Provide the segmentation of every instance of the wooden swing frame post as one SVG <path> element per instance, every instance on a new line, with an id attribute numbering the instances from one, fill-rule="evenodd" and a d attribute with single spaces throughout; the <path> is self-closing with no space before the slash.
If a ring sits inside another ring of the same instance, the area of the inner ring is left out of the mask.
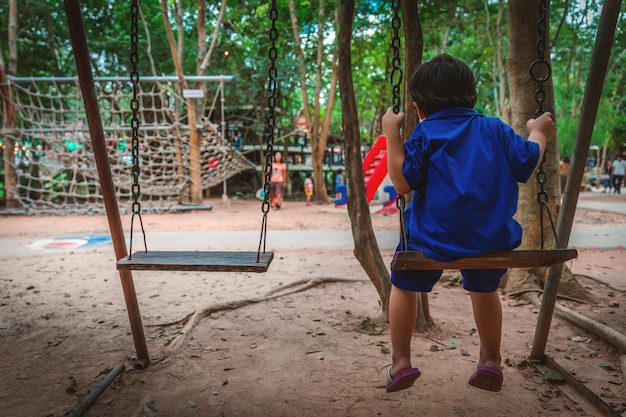
<path id="1" fill-rule="evenodd" d="M 608 62 L 614 38 L 616 26 L 621 6 L 622 0 L 606 0 L 603 5 L 589 70 L 575 141 L 571 166 L 565 188 L 562 209 L 557 222 L 557 242 L 568 242 L 570 237 L 577 203 L 580 192 L 580 185 L 583 181 L 585 167 L 595 121 L 608 66 Z M 550 326 L 556 303 L 557 294 L 564 263 L 556 263 L 549 268 L 544 289 L 538 320 L 531 352 L 531 360 L 540 361 L 544 359 L 547 340 Z"/>
<path id="2" fill-rule="evenodd" d="M 94 156 L 96 164 L 116 259 L 124 258 L 128 255 L 123 229 L 109 162 L 105 137 L 96 94 L 93 85 L 94 85 L 80 5 L 78 0 L 64 0 L 65 7 L 81 90 L 85 107 Z M 121 282 L 137 356 L 137 367 L 144 368 L 149 365 L 149 357 L 132 274 L 130 270 L 119 270 Z"/>
<path id="3" fill-rule="evenodd" d="M 97 170 L 124 295 L 137 355 L 136 368 L 145 369 L 150 362 L 132 274 L 132 270 L 188 271 L 257 272 L 266 272 L 273 258 L 273 252 L 267 252 L 265 247 L 267 226 L 267 216 L 270 207 L 269 196 L 274 127 L 274 112 L 277 86 L 275 61 L 277 56 L 276 45 L 277 32 L 275 26 L 277 15 L 275 0 L 272 0 L 272 11 L 271 15 L 273 30 L 269 33 L 272 44 L 270 58 L 272 63 L 270 71 L 270 94 L 268 101 L 270 116 L 268 117 L 264 188 L 266 192 L 262 207 L 263 216 L 258 250 L 254 252 L 195 252 L 165 251 L 140 253 L 135 259 L 131 260 L 127 249 L 107 150 L 106 141 L 92 74 L 86 38 L 79 0 L 64 0 L 65 8 L 75 57 L 78 76 L 82 93 Z M 221 75 L 214 80 L 220 82 L 223 103 L 223 82 L 228 79 Z M 194 114 L 190 118 L 192 134 L 196 131 Z M 193 162 L 195 152 L 192 139 L 190 153 Z M 131 221 L 131 249 L 132 247 L 132 219 Z M 134 198 L 140 197 L 138 190 Z M 193 105 L 188 108 L 193 113 Z M 222 132 L 225 124 L 222 119 Z M 130 81 L 135 81 L 132 74 Z"/>

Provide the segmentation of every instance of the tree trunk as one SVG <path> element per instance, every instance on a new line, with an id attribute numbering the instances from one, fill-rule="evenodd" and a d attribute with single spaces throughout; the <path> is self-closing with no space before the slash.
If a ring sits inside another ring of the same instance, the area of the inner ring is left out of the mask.
<path id="1" fill-rule="evenodd" d="M 527 137 L 526 123 L 528 119 L 532 118 L 538 105 L 535 99 L 535 91 L 537 87 L 529 72 L 530 64 L 538 58 L 537 43 L 537 30 L 530 30 L 528 22 L 536 22 L 538 17 L 536 4 L 522 0 L 513 0 L 508 2 L 509 43 L 507 65 L 510 94 L 511 118 L 511 126 L 520 134 Z M 541 213 L 540 206 L 537 201 L 540 187 L 535 177 L 531 177 L 527 183 L 520 185 L 518 210 L 516 217 L 524 229 L 521 249 L 537 249 L 543 246 L 547 249 L 552 248 L 554 237 L 546 211 L 543 209 L 543 232 L 540 226 Z M 554 137 L 547 145 L 543 167 L 548 175 L 544 185 L 550 209 L 555 225 L 560 205 L 558 138 Z M 535 282 L 544 282 L 547 269 L 541 268 L 536 270 L 510 269 L 504 290 L 511 291 L 530 286 Z M 543 110 L 555 116 L 553 84 L 551 78 L 544 82 L 545 98 Z M 550 64 L 549 19 L 546 19 L 545 51 L 544 58 Z M 581 288 L 574 279 L 561 281 L 561 289 L 565 295 L 569 284 L 578 294 Z M 546 71 L 538 65 L 535 76 L 545 76 Z"/>
<path id="2" fill-rule="evenodd" d="M 320 100 L 323 72 L 322 62 L 324 53 L 324 26 L 325 14 L 324 1 L 320 0 L 318 11 L 318 39 L 316 61 L 314 102 L 312 111 L 309 101 L 307 88 L 306 69 L 299 32 L 300 30 L 294 0 L 289 0 L 289 10 L 297 57 L 299 62 L 300 84 L 303 100 L 303 112 L 308 128 L 308 135 L 312 152 L 312 160 L 315 200 L 328 203 L 328 196 L 326 191 L 323 167 L 324 152 L 327 142 L 330 121 L 336 88 L 336 56 L 333 54 L 330 95 L 324 118 L 324 124 L 321 124 L 321 107 Z"/>
<path id="3" fill-rule="evenodd" d="M 352 73 L 351 50 L 351 39 L 354 11 L 354 0 L 341 0 L 338 21 L 339 30 L 338 35 L 338 76 L 342 114 L 342 123 L 345 140 L 347 182 L 349 186 L 348 201 L 348 211 L 351 223 L 355 249 L 355 256 L 376 288 L 382 303 L 383 314 L 388 315 L 388 303 L 391 286 L 388 270 L 382 259 L 372 227 L 369 207 L 366 196 L 364 179 L 362 167 L 361 142 Z"/>
<path id="4" fill-rule="evenodd" d="M 408 138 L 419 121 L 418 116 L 412 105 L 412 101 L 408 87 L 410 79 L 413 74 L 421 64 L 422 60 L 423 44 L 423 34 L 416 0 L 402 1 L 402 11 L 404 38 L 405 42 L 404 83 L 404 102 L 402 106 L 405 113 L 405 118 L 403 130 L 405 139 Z M 415 327 L 418 332 L 424 332 L 434 325 L 434 321 L 430 315 L 428 293 L 420 293 L 417 299 L 418 303 L 417 317 Z M 406 195 L 408 201 L 410 196 Z"/>
<path id="5" fill-rule="evenodd" d="M 0 96 L 5 98 L 2 101 L 4 129 L 7 132 L 3 135 L 5 143 L 3 154 L 3 161 L 5 176 L 4 180 L 6 208 L 19 208 L 19 202 L 17 198 L 17 173 L 15 167 L 14 160 L 15 136 L 17 124 L 17 117 L 15 108 L 13 103 L 12 92 L 7 80 L 8 76 L 15 75 L 17 67 L 17 46 L 16 42 L 18 25 L 17 6 L 16 0 L 10 0 L 9 5 L 8 47 L 9 51 L 9 65 L 6 69 L 3 55 L 0 51 Z"/>
<path id="6" fill-rule="evenodd" d="M 402 1 L 402 13 L 405 45 L 404 80 L 404 102 L 403 107 L 405 114 L 405 120 L 403 130 L 405 139 L 411 135 L 412 131 L 419 121 L 418 116 L 412 105 L 412 101 L 408 87 L 410 79 L 413 74 L 421 64 L 424 43 L 423 38 L 423 33 L 419 16 L 417 0 Z"/>
<path id="7" fill-rule="evenodd" d="M 206 21 L 206 2 L 203 0 L 197 0 L 197 18 L 196 22 L 197 40 L 197 48 L 198 48 L 196 60 L 196 75 L 202 75 L 200 72 L 203 61 L 205 58 L 209 59 L 207 53 L 207 47 L 206 38 L 207 34 Z"/>
<path id="8" fill-rule="evenodd" d="M 306 66 L 304 60 L 304 56 L 299 32 L 300 32 L 294 0 L 289 0 L 289 9 L 290 17 L 294 39 L 296 54 L 298 60 L 300 77 L 299 82 L 301 90 L 303 105 L 303 113 L 307 128 L 307 135 L 309 139 L 312 152 L 312 162 L 314 170 L 314 191 L 316 198 L 320 190 L 319 180 L 315 172 L 319 154 L 319 145 L 317 135 L 317 126 L 314 125 L 314 121 L 311 115 L 311 111 L 308 96 L 306 77 Z M 323 149 L 322 151 L 322 159 L 323 157 Z"/>
<path id="9" fill-rule="evenodd" d="M 146 54 L 149 60 L 150 64 L 151 72 L 153 76 L 157 76 L 157 72 L 152 54 L 152 44 L 149 30 L 147 22 L 141 8 L 141 4 L 139 4 L 139 13 L 146 36 Z"/>
<path id="10" fill-rule="evenodd" d="M 186 103 L 190 138 L 189 161 L 190 179 L 188 195 L 181 195 L 180 201 L 184 204 L 198 205 L 202 204 L 202 190 L 200 140 L 197 129 L 197 122 L 195 104 L 193 98 L 186 98 Z M 173 61 L 175 67 L 181 90 L 187 89 L 187 84 L 185 80 L 182 65 L 183 42 L 182 35 L 183 30 L 181 22 L 181 17 L 180 4 L 177 2 L 177 14 L 176 21 L 179 22 L 178 31 L 179 37 L 178 44 L 174 39 L 172 29 L 169 20 L 169 14 L 166 0 L 161 0 L 161 6 L 164 23 L 169 43 Z"/>
<path id="11" fill-rule="evenodd" d="M 325 35 L 323 30 L 325 17 L 324 0 L 320 0 L 320 5 L 318 13 L 318 36 L 315 99 L 312 135 L 317 137 L 316 150 L 313 154 L 314 180 L 316 183 L 314 189 L 316 200 L 321 202 L 328 203 L 328 196 L 326 192 L 325 179 L 323 168 L 324 149 L 326 148 L 330 125 L 330 118 L 334 101 L 334 97 L 336 90 L 337 69 L 336 60 L 336 51 L 333 52 L 332 63 L 331 84 L 329 94 L 330 94 L 325 111 L 323 122 L 321 116 L 321 105 L 320 100 L 321 96 L 322 76 L 323 69 L 322 62 L 324 54 L 324 41 Z"/>
<path id="12" fill-rule="evenodd" d="M 491 26 L 490 22 L 491 18 L 488 1 L 485 0 L 484 5 L 485 10 L 486 34 L 488 41 L 490 46 L 493 51 L 492 58 L 493 59 L 492 63 L 491 80 L 492 78 L 494 100 L 495 108 L 495 115 L 498 117 L 502 117 L 502 110 L 500 106 L 499 96 L 498 91 L 498 72 L 496 71 L 498 58 L 498 50 L 495 45 L 493 39 L 491 31 Z"/>
<path id="13" fill-rule="evenodd" d="M 323 167 L 324 150 L 327 144 L 330 128 L 332 112 L 334 105 L 337 87 L 338 68 L 337 63 L 337 50 L 335 46 L 332 59 L 332 66 L 331 81 L 327 104 L 321 128 L 319 141 L 318 154 L 313 153 L 314 179 L 315 199 L 326 203 L 329 201 L 326 191 L 326 185 Z"/>
<path id="14" fill-rule="evenodd" d="M 196 39 L 197 46 L 196 69 L 196 75 L 205 75 L 202 71 L 202 64 L 204 59 L 207 58 L 207 66 L 210 59 L 207 53 L 207 44 L 206 39 L 207 39 L 206 16 L 206 1 L 202 0 L 197 0 L 197 11 L 196 30 L 197 34 Z M 195 86 L 196 89 L 200 89 L 204 92 L 202 100 L 198 100 L 197 112 L 200 116 L 201 119 L 204 114 L 207 100 L 207 85 L 203 82 L 197 82 Z"/>
<path id="15" fill-rule="evenodd" d="M 222 0 L 220 11 L 218 17 L 213 33 L 210 46 L 207 51 L 206 38 L 206 0 L 197 0 L 198 10 L 198 15 L 197 28 L 198 34 L 197 38 L 198 48 L 198 59 L 196 75 L 200 76 L 205 75 L 207 70 L 210 66 L 212 57 L 216 49 L 219 38 L 219 32 L 225 15 L 227 4 L 226 0 Z M 200 116 L 203 116 L 206 108 L 207 86 L 205 82 L 198 82 L 195 88 L 202 89 L 205 93 L 205 99 L 198 105 L 197 112 Z"/>
<path id="16" fill-rule="evenodd" d="M 506 69 L 503 56 L 504 56 L 503 47 L 504 40 L 503 29 L 503 21 L 504 9 L 503 0 L 498 0 L 498 7 L 497 30 L 497 62 L 499 77 L 499 106 L 501 114 L 501 118 L 507 123 L 510 123 L 510 106 L 506 103 L 507 93 L 507 85 L 508 85 Z"/>

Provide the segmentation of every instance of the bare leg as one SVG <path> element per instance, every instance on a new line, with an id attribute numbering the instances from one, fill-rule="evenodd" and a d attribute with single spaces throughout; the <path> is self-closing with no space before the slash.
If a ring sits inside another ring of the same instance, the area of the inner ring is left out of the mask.
<path id="1" fill-rule="evenodd" d="M 474 316 L 480 340 L 480 351 L 479 364 L 488 366 L 497 369 L 501 369 L 501 357 L 500 353 L 502 324 L 502 309 L 500 299 L 497 291 L 485 293 L 470 292 Z"/>
<path id="2" fill-rule="evenodd" d="M 411 340 L 415 324 L 417 313 L 417 293 L 403 290 L 393 285 L 390 296 L 389 315 L 392 350 L 392 366 L 390 372 L 391 377 L 404 370 L 412 368 L 411 361 Z"/>

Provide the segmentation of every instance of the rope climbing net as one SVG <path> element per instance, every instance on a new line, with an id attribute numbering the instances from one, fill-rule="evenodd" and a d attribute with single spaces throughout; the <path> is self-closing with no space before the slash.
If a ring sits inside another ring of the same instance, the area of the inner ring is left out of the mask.
<path id="1" fill-rule="evenodd" d="M 18 116 L 18 128 L 9 130 L 3 127 L 3 136 L 15 142 L 14 158 L 3 163 L 14 164 L 17 173 L 16 190 L 6 190 L 8 198 L 18 200 L 21 208 L 16 211 L 37 214 L 55 213 L 59 214 L 104 212 L 104 207 L 85 112 L 77 78 L 10 78 L 10 82 L 13 102 Z M 139 109 L 142 121 L 138 134 L 141 157 L 142 207 L 149 211 L 172 210 L 180 203 L 186 203 L 192 179 L 190 171 L 190 137 L 184 99 L 175 77 L 144 77 L 138 85 Z M 112 174 L 120 207 L 129 207 L 132 200 L 132 118 L 131 101 L 133 97 L 132 86 L 126 78 L 101 77 L 93 79 L 104 128 Z M 220 127 L 203 118 L 197 128 L 201 138 L 200 164 L 201 168 L 201 188 L 206 189 L 217 185 L 243 171 L 255 169 L 255 165 L 238 152 L 222 135 Z M 194 81 L 221 81 L 222 76 L 187 78 Z"/>

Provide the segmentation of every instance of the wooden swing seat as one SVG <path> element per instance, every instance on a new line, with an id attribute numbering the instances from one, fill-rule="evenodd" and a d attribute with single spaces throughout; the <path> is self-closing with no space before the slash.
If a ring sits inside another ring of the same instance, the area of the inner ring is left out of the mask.
<path id="1" fill-rule="evenodd" d="M 496 269 L 519 268 L 547 267 L 555 264 L 564 262 L 577 257 L 577 249 L 551 249 L 549 250 L 514 250 L 500 251 L 487 254 L 469 257 L 450 262 L 441 262 L 430 259 L 423 252 L 415 251 L 397 252 L 394 256 L 391 265 L 391 270 L 431 270 L 454 269 Z"/>
<path id="2" fill-rule="evenodd" d="M 142 251 L 133 253 L 131 257 L 125 257 L 117 260 L 117 270 L 141 270 L 164 271 L 194 271 L 217 272 L 266 272 L 274 256 L 274 252 L 243 252 L 223 251 L 219 252 L 211 251 Z"/>

